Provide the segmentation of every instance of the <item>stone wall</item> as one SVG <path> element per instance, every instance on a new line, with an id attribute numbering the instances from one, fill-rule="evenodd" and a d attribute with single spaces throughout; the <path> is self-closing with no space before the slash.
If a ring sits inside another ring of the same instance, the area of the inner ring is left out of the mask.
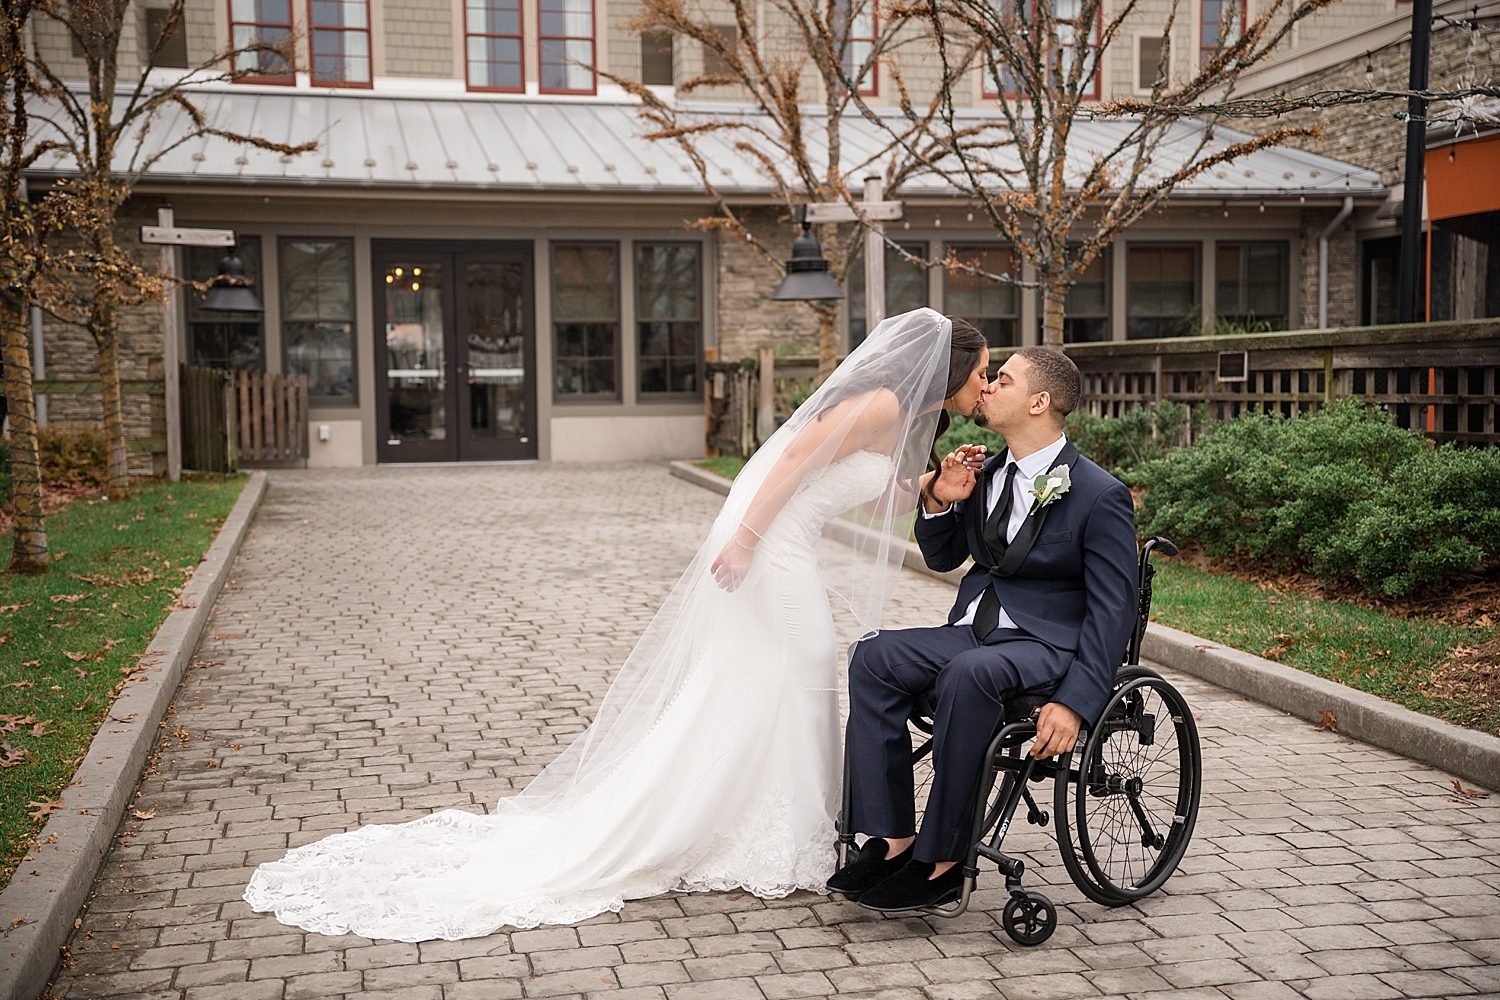
<path id="1" fill-rule="evenodd" d="M 1290 144 L 1380 172 L 1386 186 L 1401 184 L 1404 176 L 1405 121 L 1394 116 L 1406 110 L 1405 102 L 1392 101 L 1365 105 L 1350 105 L 1333 110 L 1311 109 L 1264 121 L 1250 120 L 1236 123 L 1238 128 L 1263 134 L 1280 125 L 1324 125 L 1322 139 L 1294 141 Z M 1323 90 L 1379 88 L 1405 90 L 1409 78 L 1410 46 L 1409 37 L 1382 49 L 1304 77 L 1276 89 L 1291 96 Z M 1476 75 L 1480 81 L 1492 78 L 1499 58 L 1494 33 L 1481 33 L 1476 46 L 1469 31 L 1439 23 L 1434 25 L 1431 52 L 1430 89 L 1439 90 L 1457 87 L 1466 75 Z M 1500 17 L 1481 19 L 1491 30 L 1500 26 Z M 1448 105 L 1435 104 L 1430 113 L 1439 118 Z"/>
<path id="2" fill-rule="evenodd" d="M 1359 325 L 1358 293 L 1359 287 L 1357 239 L 1352 215 L 1329 237 L 1328 270 L 1328 324 L 1330 328 Z M 1302 212 L 1301 229 L 1300 291 L 1299 302 L 1293 304 L 1292 320 L 1300 330 L 1318 328 L 1318 279 L 1319 267 L 1318 236 L 1338 212 L 1337 208 L 1306 209 Z"/>
<path id="3" fill-rule="evenodd" d="M 96 343 L 87 329 L 44 314 L 43 331 L 47 379 L 98 379 L 99 373 Z M 118 355 L 121 379 L 148 379 L 150 362 L 162 355 L 161 307 L 149 305 L 119 310 L 120 351 Z M 102 423 L 102 402 L 98 395 L 52 395 L 48 403 L 48 426 L 67 428 L 98 426 Z M 132 202 L 122 211 L 116 239 L 153 268 L 159 259 L 159 248 L 138 243 L 139 226 L 156 222 L 154 199 L 148 207 Z M 152 435 L 151 396 L 129 394 L 121 399 L 126 438 Z"/>
<path id="4" fill-rule="evenodd" d="M 781 280 L 777 272 L 751 244 L 729 231 L 720 231 L 717 251 L 718 265 L 717 278 L 718 338 L 721 358 L 727 360 L 754 356 L 760 346 L 777 347 L 780 353 L 816 354 L 818 328 L 816 315 L 809 306 L 770 299 Z M 787 258 L 798 229 L 776 208 L 746 208 L 737 211 L 765 246 L 783 260 Z"/>

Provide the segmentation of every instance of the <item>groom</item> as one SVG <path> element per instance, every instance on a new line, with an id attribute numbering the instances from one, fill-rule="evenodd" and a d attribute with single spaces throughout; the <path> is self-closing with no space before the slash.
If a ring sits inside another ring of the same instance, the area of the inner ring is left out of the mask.
<path id="1" fill-rule="evenodd" d="M 974 557 L 946 626 L 881 632 L 853 647 L 849 670 L 851 712 L 847 732 L 854 830 L 870 837 L 856 859 L 830 877 L 827 887 L 884 913 L 918 909 L 958 898 L 973 819 L 972 810 L 986 746 L 1003 721 L 1003 704 L 1023 692 L 1050 697 L 1038 716 L 1034 757 L 1044 758 L 1072 749 L 1082 726 L 1102 711 L 1134 625 L 1138 591 L 1132 495 L 1123 484 L 1077 452 L 1063 433 L 1065 415 L 1077 405 L 1081 387 L 1078 369 L 1063 353 L 1043 348 L 1022 348 L 1009 358 L 982 396 L 974 421 L 1003 435 L 1009 448 L 973 471 L 977 449 L 960 448 L 924 481 L 923 509 L 914 532 L 928 567 L 945 573 Z M 908 715 L 918 695 L 936 686 L 934 778 L 920 832 L 916 831 Z"/>

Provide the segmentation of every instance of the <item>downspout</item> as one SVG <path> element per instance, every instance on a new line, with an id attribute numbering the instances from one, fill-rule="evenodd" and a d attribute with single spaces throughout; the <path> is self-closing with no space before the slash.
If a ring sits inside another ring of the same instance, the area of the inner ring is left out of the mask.
<path id="1" fill-rule="evenodd" d="M 1328 328 L 1328 241 L 1330 236 L 1352 213 L 1354 205 L 1352 196 L 1345 196 L 1341 210 L 1320 234 L 1318 242 L 1319 261 L 1318 284 L 1318 329 Z"/>

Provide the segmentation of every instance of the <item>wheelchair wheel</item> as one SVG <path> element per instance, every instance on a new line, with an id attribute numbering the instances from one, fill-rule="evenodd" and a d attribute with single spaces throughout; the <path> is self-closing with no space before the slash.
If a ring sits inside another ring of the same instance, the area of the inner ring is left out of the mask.
<path id="1" fill-rule="evenodd" d="M 1099 723 L 1081 749 L 1059 763 L 1065 767 L 1077 761 L 1078 781 L 1057 780 L 1054 790 L 1055 825 L 1060 853 L 1071 878 L 1088 898 L 1107 906 L 1119 906 L 1155 892 L 1175 870 L 1186 851 L 1195 823 L 1201 789 L 1201 750 L 1194 718 L 1183 696 L 1165 680 L 1145 668 L 1126 668 L 1130 673 L 1109 700 Z"/>
<path id="2" fill-rule="evenodd" d="M 1019 944 L 1026 946 L 1040 945 L 1051 937 L 1057 926 L 1057 914 L 1054 904 L 1044 895 L 1034 892 L 1019 892 L 1010 897 L 1002 913 L 1002 925 L 1007 934 Z"/>

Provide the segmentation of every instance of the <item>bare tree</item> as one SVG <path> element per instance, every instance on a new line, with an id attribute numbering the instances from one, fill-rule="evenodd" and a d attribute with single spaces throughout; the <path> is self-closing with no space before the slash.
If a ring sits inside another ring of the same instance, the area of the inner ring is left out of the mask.
<path id="1" fill-rule="evenodd" d="M 249 55 L 289 61 L 290 37 L 277 46 L 258 43 L 230 52 L 221 52 L 163 85 L 149 79 L 164 46 L 182 25 L 185 0 L 172 0 L 158 35 L 128 87 L 121 87 L 120 43 L 124 32 L 134 27 L 132 0 L 37 0 L 37 11 L 65 28 L 87 65 L 87 86 L 72 85 L 42 59 L 39 49 L 34 55 L 34 90 L 46 110 L 35 116 L 53 127 L 48 144 L 72 156 L 78 174 L 58 182 L 55 193 L 79 206 L 72 227 L 82 247 L 71 260 L 73 281 L 58 280 L 50 286 L 46 308 L 60 319 L 85 327 L 95 339 L 102 387 L 103 420 L 109 458 L 108 487 L 111 500 L 125 497 L 128 481 L 119 370 L 119 310 L 160 300 L 166 288 L 157 269 L 146 267 L 116 241 L 117 216 L 136 182 L 166 155 L 187 143 L 207 136 L 293 156 L 317 148 L 314 142 L 291 145 L 217 128 L 194 103 L 190 84 L 233 78 L 255 69 L 233 70 L 234 58 Z M 188 126 L 149 152 L 147 141 L 162 112 L 171 109 L 184 113 Z"/>
<path id="2" fill-rule="evenodd" d="M 0 0 L 0 81 L 6 88 L 0 111 L 0 219 L 4 242 L 0 255 L 0 327 L 10 439 L 14 523 L 10 572 L 43 573 L 49 564 L 43 510 L 37 430 L 27 318 L 31 284 L 45 263 L 44 226 L 28 196 L 23 171 L 33 163 L 36 154 L 28 147 L 28 118 L 26 102 L 30 87 L 30 68 L 27 56 L 27 26 L 32 14 L 32 0 Z"/>
<path id="3" fill-rule="evenodd" d="M 762 242 L 717 183 L 719 163 L 710 163 L 704 145 L 709 138 L 725 143 L 750 160 L 771 183 L 776 201 L 790 214 L 800 202 L 852 201 L 851 182 L 872 173 L 882 175 L 885 192 L 894 193 L 934 152 L 923 132 L 940 107 L 935 101 L 896 123 L 882 149 L 869 156 L 848 157 L 843 139 L 849 115 L 859 116 L 853 96 L 881 71 L 904 97 L 907 89 L 891 54 L 920 40 L 922 25 L 906 13 L 878 10 L 874 0 L 721 0 L 711 7 L 703 0 L 643 0 L 642 10 L 630 25 L 632 30 L 667 33 L 702 45 L 706 72 L 675 86 L 679 98 L 715 88 L 724 88 L 740 107 L 726 111 L 685 110 L 681 103 L 667 104 L 645 85 L 603 73 L 641 100 L 640 115 L 652 127 L 646 138 L 680 147 L 714 204 L 715 214 L 695 221 L 700 230 L 725 230 L 753 245 L 780 275 L 785 265 Z M 817 233 L 834 280 L 842 284 L 857 261 L 862 233 L 827 225 Z M 819 378 L 832 371 L 838 356 L 837 305 L 820 301 L 811 305 L 819 322 Z M 715 23 L 728 16 L 733 25 Z"/>
<path id="4" fill-rule="evenodd" d="M 1231 95 L 1241 75 L 1265 61 L 1290 35 L 1294 25 L 1330 5 L 1335 0 L 1269 0 L 1255 20 L 1240 24 L 1239 3 L 1225 3 L 1216 41 L 1195 69 L 1183 69 L 1192 59 L 1173 58 L 1174 27 L 1185 10 L 1184 0 L 1171 0 L 1160 34 L 1150 99 L 1138 101 L 1099 101 L 1103 55 L 1146 17 L 1138 0 L 1107 6 L 1100 0 L 913 0 L 903 13 L 925 20 L 944 81 L 966 81 L 967 87 L 945 86 L 937 98 L 936 146 L 940 151 L 925 166 L 984 212 L 993 227 L 1035 271 L 1043 302 L 1043 342 L 1061 348 L 1067 291 L 1122 231 L 1158 207 L 1176 188 L 1218 166 L 1299 136 L 1317 137 L 1319 127 L 1281 127 L 1252 138 L 1218 143 L 1215 132 L 1230 116 L 1212 111 L 1202 115 L 1204 101 Z M 860 100 L 861 111 L 915 159 L 924 153 L 898 132 L 926 119 L 906 108 L 901 125 L 894 125 Z M 985 91 L 997 96 L 990 112 L 962 108 L 975 73 L 981 74 Z M 1105 140 L 1080 149 L 1074 125 L 1090 119 L 1109 122 Z M 1023 285 L 1018 275 L 990 273 L 950 257 L 945 266 L 1002 282 Z"/>

